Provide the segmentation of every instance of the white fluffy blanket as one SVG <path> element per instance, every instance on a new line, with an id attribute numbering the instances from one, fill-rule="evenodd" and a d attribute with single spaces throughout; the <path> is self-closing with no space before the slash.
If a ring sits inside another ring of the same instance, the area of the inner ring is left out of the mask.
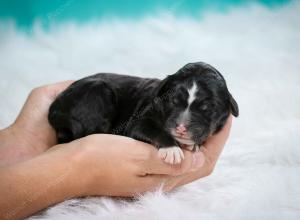
<path id="1" fill-rule="evenodd" d="M 204 61 L 213 65 L 223 73 L 230 89 L 240 106 L 241 116 L 234 121 L 231 136 L 217 165 L 213 174 L 181 188 L 167 195 L 160 192 L 148 193 L 134 202 L 101 197 L 69 200 L 48 209 L 44 215 L 31 218 L 34 219 L 150 219 L 205 219 L 242 220 L 267 219 L 300 219 L 300 47 L 300 2 L 293 1 L 286 6 L 270 10 L 257 5 L 246 8 L 236 9 L 224 15 L 207 13 L 201 20 L 174 17 L 167 12 L 135 22 L 115 20 L 111 22 L 91 23 L 80 27 L 72 23 L 56 27 L 47 32 L 42 31 L 38 26 L 33 30 L 32 37 L 17 31 L 12 24 L 0 29 L 0 70 L 1 76 L 0 85 L 1 103 L 0 127 L 5 127 L 15 118 L 30 90 L 36 86 L 67 79 L 75 79 L 101 71 L 107 71 L 161 78 L 174 72 L 187 62 Z"/>

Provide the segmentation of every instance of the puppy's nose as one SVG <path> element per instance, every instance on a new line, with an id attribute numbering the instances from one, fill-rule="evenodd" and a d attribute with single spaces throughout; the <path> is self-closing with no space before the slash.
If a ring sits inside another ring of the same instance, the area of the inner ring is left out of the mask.
<path id="1" fill-rule="evenodd" d="M 176 129 L 176 133 L 181 134 L 186 134 L 187 130 L 185 125 L 181 124 L 177 126 Z"/>

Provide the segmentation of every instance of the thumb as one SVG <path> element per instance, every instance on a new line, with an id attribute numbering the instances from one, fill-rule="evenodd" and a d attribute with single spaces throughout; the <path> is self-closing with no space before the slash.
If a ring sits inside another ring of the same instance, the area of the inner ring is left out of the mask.
<path id="1" fill-rule="evenodd" d="M 145 172 L 148 174 L 163 174 L 167 175 L 176 176 L 181 175 L 192 170 L 196 169 L 200 167 L 204 164 L 204 156 L 202 152 L 196 152 L 194 153 L 190 151 L 182 149 L 184 154 L 184 160 L 179 164 L 169 164 L 165 162 L 158 156 L 158 152 L 157 149 L 153 148 L 151 152 L 150 156 L 145 165 Z"/>

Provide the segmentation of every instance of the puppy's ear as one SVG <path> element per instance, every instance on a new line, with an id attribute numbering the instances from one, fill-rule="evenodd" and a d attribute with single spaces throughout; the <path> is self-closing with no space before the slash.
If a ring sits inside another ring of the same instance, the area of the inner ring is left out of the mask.
<path id="1" fill-rule="evenodd" d="M 231 113 L 236 117 L 238 117 L 239 113 L 239 108 L 237 103 L 230 93 L 229 92 L 229 97 L 230 107 Z"/>
<path id="2" fill-rule="evenodd" d="M 161 81 L 158 87 L 156 88 L 155 93 L 155 97 L 159 99 L 172 94 L 172 87 L 173 89 L 175 88 L 171 86 L 175 83 L 174 82 L 176 77 L 174 76 L 176 75 L 168 75 L 165 79 Z"/>
<path id="3" fill-rule="evenodd" d="M 155 97 L 159 98 L 172 95 L 175 91 L 174 90 L 177 83 L 182 81 L 183 78 L 186 73 L 192 71 L 196 68 L 198 68 L 196 64 L 197 63 L 191 63 L 187 64 L 175 73 L 171 75 L 168 75 L 165 79 L 161 81 L 159 86 L 158 87 L 155 92 Z"/>

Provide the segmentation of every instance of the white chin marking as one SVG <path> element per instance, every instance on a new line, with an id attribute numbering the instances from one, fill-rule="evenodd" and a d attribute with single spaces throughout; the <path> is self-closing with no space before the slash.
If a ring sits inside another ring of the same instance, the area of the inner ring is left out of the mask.
<path id="1" fill-rule="evenodd" d="M 174 147 L 160 148 L 158 152 L 160 158 L 164 160 L 166 163 L 173 164 L 177 164 L 182 163 L 180 162 L 184 159 L 184 155 L 183 152 L 180 147 L 176 146 L 172 146 Z"/>

